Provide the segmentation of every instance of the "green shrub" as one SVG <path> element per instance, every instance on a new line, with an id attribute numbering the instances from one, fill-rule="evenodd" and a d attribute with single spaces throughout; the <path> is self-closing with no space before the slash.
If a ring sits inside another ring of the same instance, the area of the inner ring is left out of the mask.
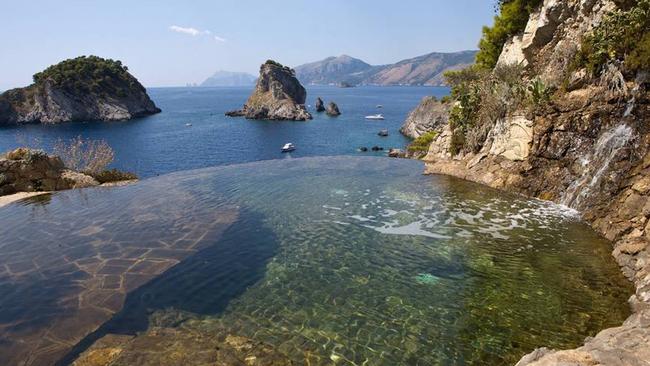
<path id="1" fill-rule="evenodd" d="M 116 169 L 112 169 L 110 170 L 104 170 L 100 172 L 92 174 L 92 177 L 96 179 L 100 184 L 115 182 L 133 180 L 135 180 L 139 178 L 133 173 L 120 171 Z"/>
<path id="2" fill-rule="evenodd" d="M 436 131 L 430 131 L 423 134 L 414 140 L 407 148 L 411 152 L 427 152 L 431 144 L 438 134 Z"/>
<path id="3" fill-rule="evenodd" d="M 599 74 L 607 63 L 614 61 L 623 61 L 624 71 L 633 73 L 643 69 L 647 70 L 650 66 L 650 0 L 639 0 L 627 10 L 620 9 L 607 15 L 599 25 L 588 35 L 582 41 L 581 48 L 576 57 L 575 68 L 584 67 L 593 75 Z"/>
<path id="4" fill-rule="evenodd" d="M 105 59 L 95 56 L 81 56 L 76 58 L 65 60 L 42 71 L 33 75 L 33 80 L 36 86 L 41 86 L 47 81 L 56 87 L 62 88 L 70 91 L 82 93 L 95 93 L 102 89 L 112 91 L 116 89 L 116 84 L 125 83 L 139 89 L 144 89 L 128 72 L 128 68 L 119 61 L 109 59 Z"/>
<path id="5" fill-rule="evenodd" d="M 528 86 L 529 97 L 531 102 L 535 107 L 546 104 L 550 99 L 551 93 L 551 89 L 547 87 L 541 79 L 537 78 L 530 82 Z"/>
<path id="6" fill-rule="evenodd" d="M 451 109 L 449 118 L 450 128 L 454 133 L 452 153 L 456 154 L 463 150 L 470 152 L 478 152 L 482 147 L 491 128 L 498 119 L 504 117 L 508 110 L 514 110 L 522 106 L 526 99 L 527 92 L 521 76 L 523 69 L 521 65 L 507 65 L 497 67 L 490 72 L 480 67 L 470 67 L 462 70 L 445 73 L 446 78 L 452 89 L 451 94 L 457 103 Z"/>
<path id="7" fill-rule="evenodd" d="M 496 64 L 506 42 L 509 38 L 523 31 L 533 10 L 542 4 L 542 0 L 500 0 L 497 5 L 499 13 L 494 19 L 494 25 L 491 27 L 483 27 L 483 36 L 479 43 L 479 51 L 476 57 L 476 63 L 479 67 L 487 69 L 492 69 Z"/>

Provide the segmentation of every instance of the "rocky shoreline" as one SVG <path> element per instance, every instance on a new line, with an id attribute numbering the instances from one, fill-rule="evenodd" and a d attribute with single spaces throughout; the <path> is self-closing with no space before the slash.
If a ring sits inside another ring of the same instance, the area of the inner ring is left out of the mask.
<path id="1" fill-rule="evenodd" d="M 541 348 L 523 357 L 517 366 L 576 365 L 649 366 L 650 362 L 650 133 L 646 122 L 650 121 L 650 98 L 648 73 L 640 72 L 627 80 L 617 65 L 609 64 L 599 78 L 589 77 L 585 69 L 576 69 L 565 61 L 575 58 L 576 49 L 571 46 L 577 44 L 619 5 L 611 0 L 569 1 L 546 0 L 530 17 L 525 32 L 507 41 L 496 66 L 520 65 L 535 97 L 543 97 L 544 88 L 555 87 L 559 94 L 532 108 L 511 107 L 492 123 L 473 130 L 469 127 L 462 136 L 458 127 L 447 121 L 453 112 L 463 113 L 461 103 L 453 101 L 452 112 L 445 111 L 442 103 L 426 99 L 409 117 L 401 132 L 413 137 L 426 131 L 436 133 L 424 159 L 427 174 L 446 174 L 499 189 L 562 204 L 577 210 L 592 228 L 613 243 L 613 256 L 624 274 L 634 284 L 636 291 L 628 300 L 633 314 L 619 327 L 606 329 L 586 340 L 584 345 L 575 349 L 558 351 Z M 466 141 L 459 138 L 479 143 L 459 148 Z"/>
<path id="2" fill-rule="evenodd" d="M 138 181 L 134 175 L 115 171 L 106 171 L 107 175 L 98 175 L 94 176 L 66 168 L 62 160 L 57 156 L 47 154 L 39 150 L 24 148 L 19 148 L 0 156 L 0 207 L 16 201 L 34 196 L 63 190 L 101 186 L 112 186 L 126 184 Z M 109 174 L 111 179 L 106 179 Z"/>

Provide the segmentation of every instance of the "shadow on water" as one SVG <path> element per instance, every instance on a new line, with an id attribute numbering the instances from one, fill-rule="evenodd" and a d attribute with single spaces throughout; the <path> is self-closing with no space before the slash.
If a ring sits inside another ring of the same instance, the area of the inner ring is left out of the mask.
<path id="1" fill-rule="evenodd" d="M 147 284 L 135 290 L 127 296 L 123 309 L 97 330 L 87 336 L 74 347 L 57 365 L 69 365 L 95 342 L 108 334 L 134 335 L 148 329 L 150 325 L 150 315 L 157 311 L 173 309 L 176 313 L 185 312 L 201 315 L 215 315 L 224 311 L 230 302 L 264 277 L 267 263 L 277 252 L 278 244 L 275 234 L 264 226 L 261 215 L 242 210 L 239 220 L 229 227 L 218 242 L 178 264 Z"/>

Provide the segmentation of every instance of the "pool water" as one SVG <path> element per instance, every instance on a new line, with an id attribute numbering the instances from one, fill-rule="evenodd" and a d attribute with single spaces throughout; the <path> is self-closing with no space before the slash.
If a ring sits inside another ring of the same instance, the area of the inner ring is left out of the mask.
<path id="1" fill-rule="evenodd" d="M 194 340 L 178 352 L 192 354 L 204 338 L 244 337 L 264 345 L 294 365 L 509 365 L 537 347 L 572 348 L 604 328 L 620 324 L 630 314 L 626 300 L 632 289 L 610 257 L 610 243 L 596 235 L 572 210 L 549 203 L 507 194 L 450 177 L 422 175 L 421 162 L 350 156 L 274 160 L 176 173 L 117 188 L 61 192 L 44 201 L 19 203 L 0 211 L 0 221 L 5 223 L 0 243 L 0 306 L 4 309 L 0 318 L 0 361 L 7 365 L 29 354 L 45 355 L 36 363 L 62 359 L 68 363 L 111 334 L 133 335 L 113 364 L 156 364 L 165 358 L 165 347 L 147 349 L 146 337 L 170 333 L 179 339 L 191 334 Z M 200 356 L 186 358 L 200 364 Z"/>

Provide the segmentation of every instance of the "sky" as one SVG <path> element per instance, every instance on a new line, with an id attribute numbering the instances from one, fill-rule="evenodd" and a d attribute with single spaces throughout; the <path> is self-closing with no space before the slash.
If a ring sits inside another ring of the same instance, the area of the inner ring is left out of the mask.
<path id="1" fill-rule="evenodd" d="M 494 13 L 493 1 L 487 0 L 264 0 L 128 0 L 101 1 L 97 0 L 0 0 L 0 90 L 29 85 L 33 74 L 59 61 L 81 55 L 92 55 L 121 60 L 146 87 L 177 86 L 201 82 L 218 70 L 241 71 L 256 74 L 260 64 L 269 58 L 293 66 L 343 54 L 359 58 L 371 64 L 386 64 L 432 52 L 445 52 L 476 49 L 483 25 L 491 24 Z"/>

